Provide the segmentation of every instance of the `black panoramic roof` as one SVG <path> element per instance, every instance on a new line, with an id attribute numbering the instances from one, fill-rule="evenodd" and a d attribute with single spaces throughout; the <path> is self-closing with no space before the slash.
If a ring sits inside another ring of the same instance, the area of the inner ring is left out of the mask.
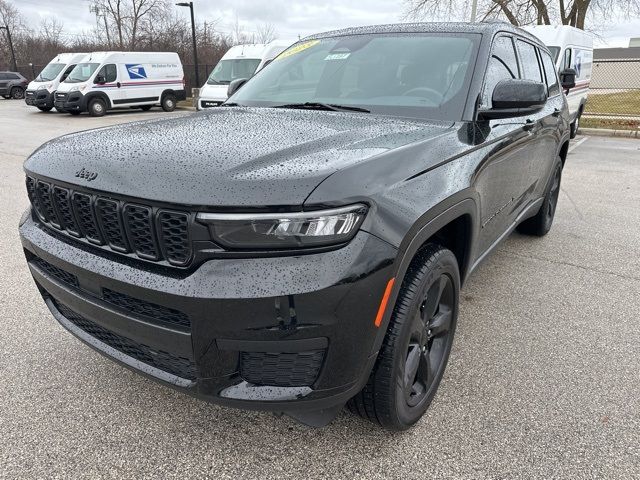
<path id="1" fill-rule="evenodd" d="M 518 34 L 538 44 L 542 45 L 538 38 L 525 31 L 506 22 L 500 21 L 487 21 L 474 23 L 464 22 L 432 22 L 410 23 L 402 23 L 378 25 L 355 27 L 325 32 L 312 35 L 305 37 L 303 41 L 322 38 L 350 35 L 369 34 L 406 33 L 425 33 L 432 32 L 455 33 L 477 33 L 491 35 L 501 31 L 506 31 Z"/>

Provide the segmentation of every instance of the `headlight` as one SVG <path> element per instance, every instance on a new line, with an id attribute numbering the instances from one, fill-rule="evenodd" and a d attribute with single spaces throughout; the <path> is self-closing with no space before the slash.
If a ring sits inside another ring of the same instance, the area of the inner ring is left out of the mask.
<path id="1" fill-rule="evenodd" d="M 48 91 L 49 90 L 52 88 L 52 84 L 50 83 L 51 84 L 46 84 L 38 86 L 37 89 L 37 90 L 41 90 L 44 89 Z"/>
<path id="2" fill-rule="evenodd" d="M 72 86 L 69 90 L 69 92 L 79 91 L 82 92 L 86 87 L 86 85 L 81 85 L 83 86 Z"/>
<path id="3" fill-rule="evenodd" d="M 334 245 L 348 242 L 355 236 L 367 212 L 367 208 L 363 203 L 350 206 L 326 210 L 286 213 L 227 214 L 215 213 L 198 213 L 197 218 L 200 222 L 207 224 L 215 241 L 225 247 L 233 249 L 279 249 L 312 247 Z"/>

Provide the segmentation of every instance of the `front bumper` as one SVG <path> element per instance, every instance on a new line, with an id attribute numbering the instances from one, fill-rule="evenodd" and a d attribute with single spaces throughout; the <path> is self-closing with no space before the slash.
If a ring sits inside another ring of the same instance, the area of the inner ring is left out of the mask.
<path id="1" fill-rule="evenodd" d="M 77 111 L 81 112 L 86 111 L 86 103 L 84 100 L 84 96 L 81 92 L 75 91 L 73 92 L 55 92 L 54 96 L 54 105 L 58 110 L 71 111 Z"/>
<path id="2" fill-rule="evenodd" d="M 54 105 L 54 96 L 55 92 L 50 92 L 44 88 L 39 90 L 27 90 L 25 93 L 25 103 L 28 105 L 37 107 L 52 108 Z"/>
<path id="3" fill-rule="evenodd" d="M 21 239 L 33 278 L 54 316 L 69 331 L 100 352 L 135 370 L 180 390 L 213 402 L 241 408 L 269 410 L 291 413 L 322 410 L 343 404 L 362 387 L 376 358 L 375 341 L 380 332 L 373 324 L 397 249 L 362 231 L 344 248 L 324 253 L 285 257 L 211 260 L 189 273 L 183 274 L 122 263 L 115 257 L 52 235 L 29 216 L 20 228 Z"/>

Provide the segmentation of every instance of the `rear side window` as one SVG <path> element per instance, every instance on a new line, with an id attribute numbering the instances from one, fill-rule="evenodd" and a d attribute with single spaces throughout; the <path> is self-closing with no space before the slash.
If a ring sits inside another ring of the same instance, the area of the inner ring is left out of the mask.
<path id="1" fill-rule="evenodd" d="M 564 52 L 563 60 L 561 70 L 571 68 L 571 49 L 567 47 Z"/>
<path id="2" fill-rule="evenodd" d="M 0 73 L 0 80 L 7 80 L 8 78 L 7 74 L 3 73 Z"/>
<path id="3" fill-rule="evenodd" d="M 538 59 L 535 46 L 521 40 L 517 40 L 518 50 L 520 57 L 522 69 L 522 78 L 539 82 L 544 82 Z"/>
<path id="4" fill-rule="evenodd" d="M 548 53 L 543 51 L 539 51 L 542 59 L 545 72 L 545 76 L 548 88 L 548 93 L 549 97 L 554 96 L 560 93 L 559 81 L 555 69 L 554 64 L 551 57 Z"/>
<path id="5" fill-rule="evenodd" d="M 20 76 L 17 75 L 12 73 L 8 73 L 7 75 L 6 73 L 6 78 L 11 80 L 20 79 Z"/>
<path id="6" fill-rule="evenodd" d="M 507 79 L 516 79 L 520 78 L 517 61 L 512 38 L 507 36 L 500 36 L 495 39 L 493 46 L 492 54 L 490 58 L 486 74 L 482 98 L 482 106 L 491 108 L 491 99 L 494 88 L 501 81 Z"/>
<path id="7" fill-rule="evenodd" d="M 107 64 L 102 67 L 96 76 L 96 80 L 98 76 L 103 76 L 107 83 L 116 81 L 117 75 L 117 69 L 115 64 Z"/>

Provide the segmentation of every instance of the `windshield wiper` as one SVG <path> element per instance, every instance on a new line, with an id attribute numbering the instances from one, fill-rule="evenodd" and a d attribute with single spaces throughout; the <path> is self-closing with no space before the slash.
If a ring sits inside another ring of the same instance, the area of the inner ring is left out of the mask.
<path id="1" fill-rule="evenodd" d="M 305 102 L 303 103 L 293 103 L 289 104 L 277 105 L 271 108 L 280 108 L 303 109 L 317 110 L 336 111 L 352 111 L 357 112 L 370 113 L 370 110 L 364 108 L 352 106 L 335 104 L 331 103 L 332 104 L 317 102 Z"/>

